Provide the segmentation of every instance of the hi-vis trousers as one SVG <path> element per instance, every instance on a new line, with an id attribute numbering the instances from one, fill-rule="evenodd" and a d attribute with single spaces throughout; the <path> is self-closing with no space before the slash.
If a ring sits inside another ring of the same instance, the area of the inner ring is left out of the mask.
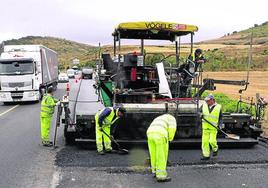
<path id="1" fill-rule="evenodd" d="M 111 143 L 111 141 L 109 137 L 107 137 L 110 136 L 110 126 L 104 125 L 102 127 L 103 131 L 106 131 L 104 132 L 109 136 L 107 136 L 101 131 L 99 130 L 98 117 L 98 116 L 96 117 L 95 115 L 95 120 L 96 124 L 95 129 L 96 137 L 96 141 L 97 151 L 99 152 L 103 151 L 103 143 L 101 142 L 104 142 L 104 147 L 106 151 L 112 150 Z"/>
<path id="2" fill-rule="evenodd" d="M 210 145 L 211 147 L 213 152 L 216 152 L 218 150 L 217 139 L 217 132 L 216 128 L 215 130 L 206 129 L 202 129 L 202 152 L 204 157 L 210 157 Z"/>
<path id="3" fill-rule="evenodd" d="M 52 118 L 53 117 L 40 117 L 41 127 L 41 139 L 43 144 L 49 143 L 50 129 Z"/>
<path id="4" fill-rule="evenodd" d="M 156 178 L 162 179 L 167 177 L 167 172 L 166 170 L 168 155 L 169 144 L 166 138 L 163 136 L 157 133 L 148 133 L 147 136 L 148 140 L 148 144 L 150 156 L 151 165 L 152 173 L 154 173 L 156 174 Z"/>

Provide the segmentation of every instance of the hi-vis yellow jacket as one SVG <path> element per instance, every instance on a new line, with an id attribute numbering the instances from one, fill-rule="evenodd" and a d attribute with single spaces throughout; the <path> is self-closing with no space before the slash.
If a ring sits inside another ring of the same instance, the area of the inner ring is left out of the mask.
<path id="1" fill-rule="evenodd" d="M 115 122 L 116 122 L 117 119 L 119 119 L 118 113 L 118 109 L 114 109 L 113 107 L 106 107 L 106 108 L 100 111 L 96 114 L 96 119 L 98 120 L 97 122 L 98 126 L 110 126 Z"/>
<path id="2" fill-rule="evenodd" d="M 147 135 L 152 133 L 156 133 L 161 135 L 165 137 L 168 141 L 172 141 L 174 138 L 177 127 L 176 119 L 172 115 L 168 114 L 164 114 L 164 115 L 159 116 L 153 120 L 153 121 L 150 125 L 147 131 Z"/>
<path id="3" fill-rule="evenodd" d="M 212 111 L 210 113 L 208 105 L 205 103 L 204 105 L 203 103 L 202 110 L 203 118 L 204 118 L 210 122 L 214 125 L 217 126 L 219 125 L 219 121 L 221 110 L 221 106 L 220 104 L 216 104 Z M 202 128 L 205 129 L 214 130 L 217 128 L 215 128 L 208 123 L 206 121 L 202 120 Z"/>
<path id="4" fill-rule="evenodd" d="M 48 94 L 44 96 L 43 97 L 41 104 L 41 117 L 52 117 L 54 113 L 54 108 L 56 105 L 57 101 L 54 97 L 49 94 Z"/>

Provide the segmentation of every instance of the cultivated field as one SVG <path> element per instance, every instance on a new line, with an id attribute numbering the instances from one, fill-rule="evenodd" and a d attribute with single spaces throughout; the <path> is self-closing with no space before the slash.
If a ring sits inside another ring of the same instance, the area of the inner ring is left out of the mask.
<path id="1" fill-rule="evenodd" d="M 243 98 L 254 97 L 255 97 L 256 93 L 260 93 L 260 95 L 264 97 L 268 100 L 268 71 L 254 71 L 249 73 L 249 83 L 247 90 L 243 92 Z M 219 79 L 230 80 L 246 80 L 246 78 L 247 72 L 243 71 L 239 72 L 204 72 L 203 75 L 204 78 L 208 77 L 209 78 Z M 219 84 L 218 83 L 216 92 L 224 93 L 229 96 L 235 99 L 239 99 L 239 95 L 238 90 L 242 88 L 239 86 L 225 85 Z"/>
<path id="2" fill-rule="evenodd" d="M 260 93 L 261 97 L 262 95 L 268 102 L 268 71 L 252 71 L 254 72 L 250 72 L 249 80 L 250 84 L 248 86 L 247 90 L 243 92 L 242 96 L 244 100 L 245 99 L 255 98 L 256 94 L 256 93 Z M 206 77 L 217 79 L 234 80 L 246 80 L 246 78 L 247 72 L 204 72 L 203 76 Z M 239 96 L 238 90 L 242 88 L 239 86 L 226 85 L 218 84 L 217 86 L 216 84 L 217 90 L 213 92 L 216 92 L 223 93 L 229 96 L 234 99 L 239 99 L 240 94 Z M 268 107 L 266 110 L 266 116 L 264 121 L 263 128 L 265 132 L 267 137 L 268 137 Z"/>

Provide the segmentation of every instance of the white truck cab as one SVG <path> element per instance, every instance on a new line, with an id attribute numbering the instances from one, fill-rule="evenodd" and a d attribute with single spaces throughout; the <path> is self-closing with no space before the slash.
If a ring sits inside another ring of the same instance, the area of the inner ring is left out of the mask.
<path id="1" fill-rule="evenodd" d="M 1 55 L 0 62 L 0 102 L 7 102 L 30 101 L 36 101 L 40 100 L 44 90 L 49 86 L 56 86 L 58 79 L 58 66 L 57 53 L 41 45 L 10 45 L 8 46 L 4 46 L 4 51 Z"/>

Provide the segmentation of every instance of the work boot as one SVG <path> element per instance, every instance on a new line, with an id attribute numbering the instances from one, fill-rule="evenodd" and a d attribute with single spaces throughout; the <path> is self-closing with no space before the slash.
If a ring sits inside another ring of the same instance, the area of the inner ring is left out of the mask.
<path id="1" fill-rule="evenodd" d="M 203 161 L 209 160 L 211 158 L 209 157 L 204 157 L 204 156 L 200 159 Z"/>
<path id="2" fill-rule="evenodd" d="M 167 182 L 171 181 L 171 178 L 170 177 L 167 177 L 163 178 L 156 178 L 157 180 L 157 182 Z"/>
<path id="3" fill-rule="evenodd" d="M 218 153 L 218 149 L 217 151 L 213 151 L 213 157 L 216 157 Z"/>
<path id="4" fill-rule="evenodd" d="M 106 152 L 105 153 L 111 154 L 116 153 L 116 151 L 112 149 L 108 149 L 104 151 Z"/>
<path id="5" fill-rule="evenodd" d="M 101 155 L 105 155 L 105 152 L 103 151 L 98 151 L 98 154 Z"/>
<path id="6" fill-rule="evenodd" d="M 53 145 L 53 143 L 48 141 L 42 141 L 42 145 L 45 147 L 52 147 Z"/>

